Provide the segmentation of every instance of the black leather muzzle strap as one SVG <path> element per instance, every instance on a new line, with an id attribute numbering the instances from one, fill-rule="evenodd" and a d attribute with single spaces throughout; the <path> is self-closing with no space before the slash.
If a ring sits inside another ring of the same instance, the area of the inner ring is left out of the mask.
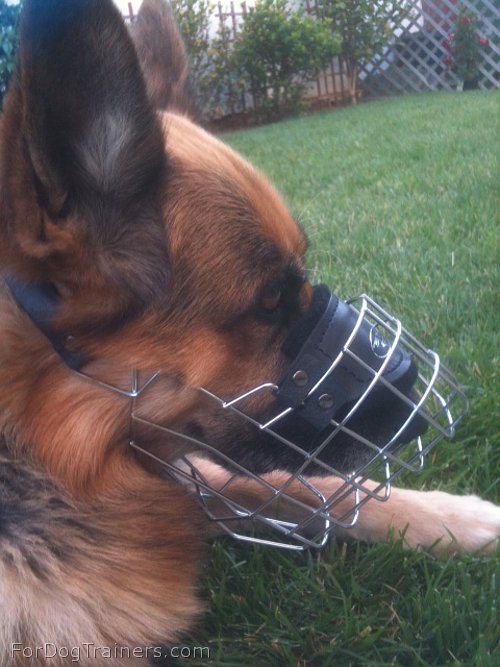
<path id="1" fill-rule="evenodd" d="M 315 288 L 310 310 L 291 332 L 282 350 L 290 357 L 290 352 L 298 349 L 297 340 L 301 337 L 301 347 L 278 386 L 277 399 L 281 406 L 296 409 L 298 414 L 320 431 L 330 424 L 332 418 L 363 395 L 390 351 L 391 345 L 377 332 L 377 326 L 363 319 L 349 347 L 354 357 L 344 352 L 336 366 L 332 369 L 334 363 L 343 351 L 358 322 L 359 313 L 350 306 L 329 292 L 327 286 L 321 285 Z M 381 376 L 393 386 L 407 377 L 413 384 L 416 369 L 409 354 L 396 347 L 392 354 Z M 365 368 L 356 357 L 366 364 L 370 368 Z M 318 303 L 322 312 L 318 313 Z M 318 387 L 312 391 L 319 381 Z"/>

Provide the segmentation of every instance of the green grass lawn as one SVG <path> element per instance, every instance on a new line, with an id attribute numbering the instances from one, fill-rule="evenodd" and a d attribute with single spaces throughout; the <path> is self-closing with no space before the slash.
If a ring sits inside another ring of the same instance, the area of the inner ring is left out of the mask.
<path id="1" fill-rule="evenodd" d="M 476 92 L 463 94 L 434 94 L 394 99 L 288 121 L 241 133 L 223 135 L 226 142 L 242 153 L 274 181 L 305 228 L 311 242 L 309 264 L 312 281 L 325 281 L 343 298 L 365 291 L 400 317 L 409 330 L 440 352 L 467 388 L 471 409 L 454 441 L 438 445 L 425 472 L 398 482 L 416 488 L 439 488 L 454 492 L 473 492 L 499 502 L 500 453 L 499 364 L 499 179 L 500 93 Z M 189 643 L 211 647 L 211 663 L 179 662 L 186 665 L 207 664 L 230 666 L 302 666 L 462 665 L 484 667 L 500 665 L 499 589 L 500 560 L 459 557 L 444 562 L 424 553 L 404 552 L 399 545 L 329 545 L 324 551 L 293 555 L 269 548 L 241 546 L 227 539 L 209 544 L 210 563 L 202 583 L 209 611 Z"/>

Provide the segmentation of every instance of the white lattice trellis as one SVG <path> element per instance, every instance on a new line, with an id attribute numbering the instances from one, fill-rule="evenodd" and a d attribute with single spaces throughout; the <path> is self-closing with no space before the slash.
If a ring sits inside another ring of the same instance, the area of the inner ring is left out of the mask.
<path id="1" fill-rule="evenodd" d="M 407 5 L 411 8 L 411 14 L 404 24 L 396 27 L 394 39 L 387 46 L 383 54 L 370 63 L 361 67 L 362 86 L 366 94 L 379 95 L 455 88 L 459 82 L 455 75 L 447 69 L 443 62 L 446 53 L 442 42 L 453 29 L 459 5 L 463 6 L 480 17 L 483 34 L 489 41 L 489 46 L 482 50 L 481 62 L 479 66 L 480 76 L 478 84 L 480 88 L 500 87 L 500 8 L 498 0 L 416 0 L 406 0 Z"/>

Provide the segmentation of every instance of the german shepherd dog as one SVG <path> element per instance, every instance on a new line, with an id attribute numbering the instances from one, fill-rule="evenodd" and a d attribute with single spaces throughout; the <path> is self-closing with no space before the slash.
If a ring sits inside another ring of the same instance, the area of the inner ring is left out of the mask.
<path id="1" fill-rule="evenodd" d="M 3 110 L 1 142 L 1 212 L 0 417 L 1 435 L 0 498 L 0 665 L 65 665 L 73 659 L 65 656 L 27 658 L 29 651 L 48 642 L 59 647 L 81 647 L 80 665 L 101 665 L 105 661 L 85 655 L 85 645 L 137 647 L 174 643 L 192 626 L 204 607 L 196 595 L 204 539 L 219 525 L 208 520 L 193 487 L 145 463 L 129 445 L 130 398 L 126 395 L 132 368 L 141 373 L 161 372 L 161 378 L 151 386 L 143 414 L 165 429 L 185 429 L 193 439 L 205 439 L 276 487 L 287 481 L 295 464 L 263 434 L 251 440 L 247 426 L 233 416 L 221 417 L 197 387 L 228 398 L 266 381 L 277 382 L 289 363 L 282 348 L 291 331 L 311 314 L 318 289 L 309 285 L 304 268 L 306 238 L 271 185 L 246 162 L 192 121 L 184 49 L 163 0 L 146 0 L 131 33 L 111 0 L 24 0 L 18 67 Z M 391 528 L 411 547 L 492 551 L 500 532 L 500 509 L 475 497 L 395 489 L 386 503 L 367 502 L 353 528 L 338 533 L 366 541 L 385 541 Z M 239 476 L 205 456 L 197 464 L 211 488 L 222 489 L 231 476 L 230 494 L 255 507 L 263 501 L 263 488 L 254 477 Z M 393 412 L 389 403 L 382 415 L 365 411 L 356 416 L 376 442 L 390 426 Z M 336 492 L 341 478 L 319 472 L 307 478 L 327 498 Z M 349 468 L 356 456 L 356 443 L 344 441 L 337 469 Z M 255 415 L 269 411 L 271 398 L 249 397 L 249 409 Z M 173 436 L 164 443 L 162 456 L 170 461 L 179 456 L 179 441 Z M 289 483 L 287 494 L 299 500 L 309 492 L 296 478 Z M 122 654 L 105 660 L 108 665 L 129 664 Z M 146 665 L 147 659 L 134 653 L 129 663 Z"/>

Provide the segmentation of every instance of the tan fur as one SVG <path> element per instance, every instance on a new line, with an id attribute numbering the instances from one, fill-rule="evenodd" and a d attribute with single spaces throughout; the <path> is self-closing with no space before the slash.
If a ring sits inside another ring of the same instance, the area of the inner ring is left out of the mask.
<path id="1" fill-rule="evenodd" d="M 385 501 L 370 500 L 362 508 L 359 519 L 353 528 L 346 529 L 339 527 L 334 530 L 339 539 L 381 542 L 401 537 L 405 546 L 409 548 L 433 549 L 435 553 L 474 552 L 492 553 L 497 549 L 500 526 L 500 514 L 497 507 L 474 496 L 460 497 L 437 491 L 425 492 L 393 488 L 389 499 Z M 272 496 L 263 489 L 263 485 L 248 479 L 242 479 L 231 483 L 231 499 L 248 508 L 256 508 Z M 201 458 L 192 461 L 214 488 L 222 489 L 232 477 L 221 467 Z M 307 480 L 328 499 L 344 486 L 342 481 L 333 477 L 311 477 Z M 317 498 L 298 482 L 294 482 L 287 491 L 287 495 L 308 505 L 317 505 Z M 305 518 L 297 507 L 289 504 L 281 499 L 279 503 L 280 518 L 296 522 Z M 281 489 L 290 476 L 284 472 L 277 471 L 263 475 L 263 479 L 274 489 Z M 332 516 L 338 518 L 349 514 L 353 499 L 349 496 L 337 505 Z M 366 488 L 374 490 L 378 485 L 367 479 Z M 479 515 L 481 519 L 475 530 L 470 530 L 471 525 L 476 522 Z M 361 492 L 360 500 L 366 495 Z"/>
<path id="2" fill-rule="evenodd" d="M 23 499 L 24 509 L 33 513 L 35 524 L 19 526 L 23 547 L 3 542 L 0 563 L 0 585 L 2 592 L 2 612 L 0 665 L 12 665 L 11 644 L 21 642 L 26 646 L 42 646 L 46 641 L 68 647 L 81 647 L 83 655 L 85 642 L 100 646 L 156 646 L 179 639 L 200 612 L 200 604 L 196 597 L 196 578 L 198 571 L 201 519 L 193 500 L 170 487 L 123 461 L 116 462 L 113 477 L 116 483 L 82 504 L 75 501 L 35 468 L 17 462 L 16 474 L 20 475 L 29 498 Z M 13 466 L 12 461 L 1 460 L 4 467 Z M 189 515 L 194 521 L 186 525 L 185 517 Z"/>

